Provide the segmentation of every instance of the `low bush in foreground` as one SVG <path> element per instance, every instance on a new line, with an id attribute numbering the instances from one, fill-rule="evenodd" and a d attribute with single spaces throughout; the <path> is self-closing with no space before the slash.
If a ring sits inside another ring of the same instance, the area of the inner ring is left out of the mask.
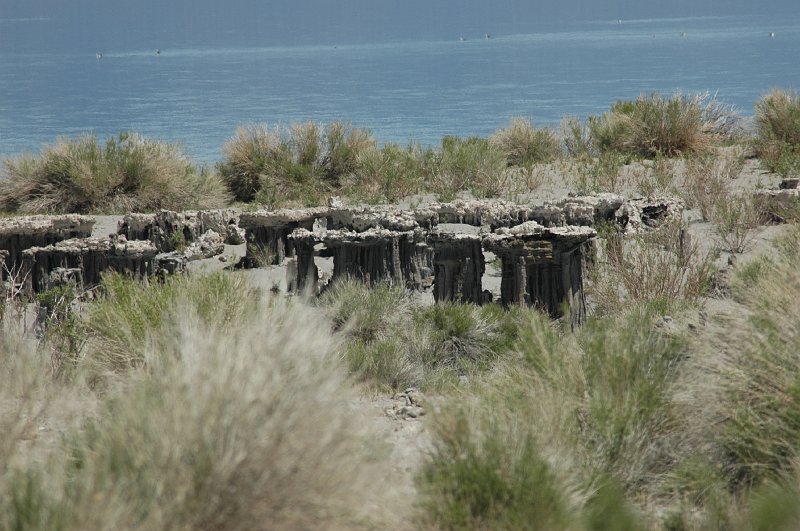
<path id="1" fill-rule="evenodd" d="M 110 377 L 110 384 L 97 394 L 88 389 L 79 377 L 69 383 L 48 380 L 44 360 L 31 345 L 8 336 L 0 336 L 0 371 L 7 385 L 0 386 L 0 501 L 0 529 L 282 529 L 315 528 L 338 529 L 395 527 L 390 516 L 397 505 L 388 499 L 392 492 L 375 433 L 350 405 L 359 401 L 334 353 L 339 340 L 331 335 L 329 321 L 300 303 L 276 299 L 250 301 L 258 310 L 241 316 L 240 326 L 230 327 L 222 315 L 209 319 L 208 312 L 224 313 L 202 297 L 188 283 L 170 287 L 175 293 L 167 321 L 142 329 L 147 371 L 129 371 Z M 90 403 L 68 427 L 59 420 L 67 410 L 79 410 L 78 397 Z M 129 310 L 146 312 L 157 304 L 129 305 Z M 64 430 L 63 442 L 56 431 L 61 425 Z"/>
<path id="2" fill-rule="evenodd" d="M 121 133 L 118 138 L 109 138 L 103 146 L 94 136 L 85 136 L 72 139 L 60 139 L 54 146 L 45 146 L 39 155 L 25 155 L 4 161 L 5 179 L 0 179 L 0 210 L 24 213 L 69 213 L 150 211 L 162 208 L 177 210 L 222 207 L 228 202 L 228 195 L 223 184 L 214 173 L 196 167 L 179 146 L 146 139 L 133 133 Z"/>
<path id="3" fill-rule="evenodd" d="M 470 379 L 486 370 L 512 348 L 525 315 L 533 311 L 519 309 L 508 313 L 496 305 L 478 306 L 467 304 L 443 304 L 427 307 L 414 302 L 410 293 L 401 287 L 379 284 L 371 288 L 354 281 L 340 282 L 325 294 L 322 303 L 332 317 L 335 327 L 343 331 L 348 339 L 343 352 L 344 358 L 356 376 L 379 387 L 398 389 L 414 386 L 424 389 L 435 389 L 449 386 L 464 378 Z"/>
<path id="4" fill-rule="evenodd" d="M 153 347 L 152 342 L 159 338 L 158 331 L 173 327 L 181 318 L 178 306 L 189 303 L 196 317 L 212 329 L 229 329 L 234 332 L 247 314 L 255 311 L 255 295 L 243 277 L 224 273 L 209 275 L 184 275 L 172 277 L 161 283 L 138 283 L 116 273 L 104 277 L 101 288 L 102 298 L 89 307 L 86 327 L 89 337 L 87 360 L 103 371 L 118 372 L 145 367 L 147 351 Z"/>
<path id="5" fill-rule="evenodd" d="M 780 254 L 776 259 L 758 263 L 756 268 L 746 268 L 743 274 L 750 276 L 749 287 L 744 288 L 743 301 L 747 310 L 734 319 L 724 333 L 716 336 L 711 346 L 713 350 L 706 353 L 708 361 L 705 370 L 716 376 L 720 389 L 711 404 L 716 405 L 721 428 L 718 440 L 724 468 L 731 482 L 748 486 L 761 484 L 765 480 L 778 480 L 793 472 L 792 468 L 800 443 L 800 357 L 797 347 L 800 341 L 800 327 L 793 316 L 800 310 L 800 275 L 795 267 L 800 254 L 800 232 L 794 229 L 782 242 Z"/>
<path id="6" fill-rule="evenodd" d="M 701 152 L 728 139 L 736 126 L 736 116 L 727 108 L 706 94 L 691 96 L 679 94 L 667 97 L 655 93 L 641 96 L 634 101 L 620 101 L 611 106 L 610 111 L 601 116 L 590 119 L 590 133 L 594 146 L 600 151 L 618 151 L 641 157 L 652 158 L 660 155 L 670 157 Z"/>
<path id="7" fill-rule="evenodd" d="M 680 414 L 671 397 L 684 346 L 679 339 L 668 337 L 653 327 L 657 311 L 637 308 L 617 320 L 595 321 L 575 335 L 560 332 L 543 316 L 531 315 L 518 344 L 518 356 L 499 363 L 496 370 L 469 395 L 460 395 L 435 415 L 433 451 L 418 480 L 424 496 L 425 522 L 447 529 L 525 528 L 534 525 L 549 529 L 641 529 L 640 519 L 625 497 L 649 491 L 657 478 L 669 469 L 670 455 L 681 436 Z"/>

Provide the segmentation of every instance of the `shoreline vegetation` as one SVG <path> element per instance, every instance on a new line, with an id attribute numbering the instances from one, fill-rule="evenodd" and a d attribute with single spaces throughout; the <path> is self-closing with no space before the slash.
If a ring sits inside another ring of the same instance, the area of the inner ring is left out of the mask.
<path id="1" fill-rule="evenodd" d="M 706 97 L 645 95 L 583 122 L 567 118 L 558 133 L 516 118 L 488 138 L 445 138 L 438 149 L 377 143 L 368 132 L 342 123 L 243 127 L 224 145 L 224 159 L 214 168 L 196 168 L 179 148 L 127 134 L 101 144 L 92 136 L 60 141 L 40 153 L 5 161 L 6 180 L 0 181 L 0 210 L 10 214 L 204 208 L 231 204 L 306 205 L 340 196 L 352 202 L 396 202 L 417 194 L 515 198 L 539 189 L 557 164 L 570 191 L 679 196 L 698 231 L 685 241 L 690 223 L 684 218 L 628 235 L 601 226 L 587 273 L 588 322 L 575 328 L 534 308 L 452 303 L 426 305 L 403 287 L 342 281 L 318 297 L 286 297 L 254 282 L 242 271 L 186 273 L 147 283 L 109 273 L 90 297 L 67 285 L 40 293 L 30 302 L 6 282 L 0 300 L 0 529 L 322 529 L 791 530 L 800 528 L 800 276 L 800 207 L 783 215 L 777 227 L 739 179 L 748 156 L 774 175 L 800 177 L 800 98 L 793 92 L 772 91 L 756 104 L 755 133 L 745 136 L 729 109 Z M 386 395 L 405 400 L 401 419 L 380 412 Z M 754 244 L 755 235 L 779 227 L 778 235 Z"/>
<path id="2" fill-rule="evenodd" d="M 129 211 L 175 210 L 220 207 L 233 203 L 278 206 L 316 206 L 333 196 L 340 196 L 355 202 L 389 203 L 422 193 L 448 200 L 463 192 L 479 198 L 529 193 L 541 185 L 550 166 L 574 178 L 573 188 L 579 192 L 616 187 L 624 166 L 634 161 L 653 160 L 664 166 L 678 159 L 690 163 L 719 147 L 735 145 L 758 157 L 767 170 L 786 176 L 800 172 L 800 154 L 796 137 L 798 94 L 774 89 L 755 104 L 755 134 L 746 134 L 736 113 L 708 95 L 643 95 L 636 100 L 615 102 L 606 113 L 586 119 L 564 118 L 559 131 L 535 127 L 529 119 L 516 118 L 488 137 L 445 137 L 438 148 L 395 144 L 379 145 L 368 130 L 355 128 L 342 121 L 325 125 L 307 121 L 282 128 L 259 124 L 240 126 L 223 147 L 223 159 L 211 167 L 197 167 L 178 145 L 149 140 L 131 132 L 102 141 L 92 136 L 59 139 L 54 145 L 44 146 L 38 155 L 28 154 L 4 160 L 0 183 L 0 211 L 23 213 L 114 213 Z M 657 179 L 641 179 L 637 192 L 647 195 L 657 191 Z"/>

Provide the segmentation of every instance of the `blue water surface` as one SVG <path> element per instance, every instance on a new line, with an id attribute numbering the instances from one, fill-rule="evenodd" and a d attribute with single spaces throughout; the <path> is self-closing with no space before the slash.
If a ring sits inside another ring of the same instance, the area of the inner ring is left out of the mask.
<path id="1" fill-rule="evenodd" d="M 644 92 L 709 92 L 746 115 L 752 114 L 754 102 L 771 87 L 800 88 L 800 18 L 706 17 L 675 19 L 584 22 L 527 34 L 475 35 L 437 40 L 372 44 L 283 47 L 202 47 L 202 43 L 162 49 L 159 55 L 151 48 L 98 50 L 102 58 L 87 50 L 52 50 L 11 46 L 0 50 L 0 154 L 8 156 L 35 150 L 61 136 L 91 132 L 101 137 L 132 129 L 146 136 L 181 143 L 197 161 L 209 163 L 221 159 L 221 148 L 239 124 L 261 122 L 280 124 L 309 120 L 325 122 L 340 119 L 371 129 L 380 142 L 438 144 L 443 135 L 487 135 L 515 116 L 525 116 L 542 125 L 556 125 L 564 115 L 583 117 L 605 111 L 614 100 L 631 99 Z M 0 32 L 47 31 L 48 20 L 0 21 Z"/>

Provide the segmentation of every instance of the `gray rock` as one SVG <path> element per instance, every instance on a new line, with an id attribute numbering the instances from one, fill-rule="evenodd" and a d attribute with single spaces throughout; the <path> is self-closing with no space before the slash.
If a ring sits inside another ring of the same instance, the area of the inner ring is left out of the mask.
<path id="1" fill-rule="evenodd" d="M 184 252 L 185 255 L 189 261 L 214 257 L 224 252 L 224 240 L 220 234 L 212 230 L 208 230 L 188 246 Z"/>

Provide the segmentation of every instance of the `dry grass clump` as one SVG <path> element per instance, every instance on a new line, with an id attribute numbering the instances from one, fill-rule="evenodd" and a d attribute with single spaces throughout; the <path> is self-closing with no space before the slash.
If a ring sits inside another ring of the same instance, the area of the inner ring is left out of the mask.
<path id="1" fill-rule="evenodd" d="M 256 194 L 262 189 L 262 180 L 281 173 L 281 166 L 292 159 L 291 148 L 281 132 L 277 130 L 272 132 L 264 125 L 241 126 L 235 131 L 235 136 L 227 141 L 223 147 L 224 162 L 219 163 L 218 169 L 225 182 L 235 199 L 239 201 L 253 201 Z"/>
<path id="2" fill-rule="evenodd" d="M 6 179 L 0 179 L 0 210 L 27 213 L 65 213 L 150 211 L 162 208 L 176 210 L 220 207 L 227 204 L 228 196 L 223 184 L 214 173 L 196 167 L 179 146 L 146 139 L 133 133 L 121 133 L 118 138 L 109 138 L 103 146 L 94 136 L 84 136 L 73 139 L 59 139 L 55 145 L 44 147 L 39 155 L 25 155 L 4 161 Z"/>
<path id="3" fill-rule="evenodd" d="M 714 432 L 723 468 L 732 484 L 742 486 L 758 485 L 767 480 L 777 480 L 790 473 L 800 442 L 800 379 L 800 356 L 796 347 L 800 338 L 800 328 L 794 316 L 800 309 L 800 275 L 795 267 L 800 253 L 800 233 L 795 228 L 781 243 L 780 255 L 774 260 L 760 263 L 757 269 L 747 272 L 750 277 L 743 299 L 747 311 L 741 312 L 713 336 L 709 346 L 700 346 L 704 355 L 700 363 L 710 382 L 716 382 L 713 394 L 708 403 L 716 413 L 720 428 Z"/>
<path id="4" fill-rule="evenodd" d="M 598 250 L 594 265 L 589 274 L 588 295 L 599 313 L 615 312 L 622 306 L 635 302 L 644 302 L 661 300 L 672 301 L 692 301 L 709 293 L 712 287 L 714 271 L 713 262 L 716 253 L 702 251 L 697 242 L 693 242 L 680 222 L 671 222 L 653 231 L 625 236 L 609 232 Z"/>
<path id="5" fill-rule="evenodd" d="M 723 250 L 736 254 L 745 252 L 755 237 L 757 228 L 767 223 L 768 216 L 761 202 L 757 200 L 753 192 L 731 193 L 717 201 L 713 215 L 714 230 Z"/>
<path id="6" fill-rule="evenodd" d="M 722 154 L 711 151 L 686 159 L 683 185 L 680 190 L 681 196 L 687 207 L 698 209 L 704 221 L 711 221 L 714 225 L 714 231 L 722 249 L 734 253 L 743 253 L 754 237 L 756 228 L 766 223 L 767 217 L 765 206 L 755 198 L 755 190 L 737 192 L 732 189 L 731 183 L 742 171 L 745 162 L 741 156 Z"/>
<path id="7" fill-rule="evenodd" d="M 567 155 L 573 158 L 584 158 L 595 154 L 595 147 L 592 142 L 591 129 L 588 122 L 579 119 L 575 117 L 564 117 L 560 124 L 560 135 Z"/>
<path id="8" fill-rule="evenodd" d="M 775 89 L 764 96 L 756 103 L 756 124 L 759 137 L 764 140 L 777 140 L 796 146 L 800 146 L 800 96 L 795 92 Z"/>
<path id="9" fill-rule="evenodd" d="M 368 149 L 362 152 L 356 162 L 356 168 L 344 181 L 342 190 L 347 197 L 373 202 L 394 202 L 422 191 L 427 183 L 435 154 L 433 150 L 424 148 L 413 144 L 403 147 L 397 144 L 387 144 L 379 148 Z"/>
<path id="10" fill-rule="evenodd" d="M 757 153 L 762 162 L 770 171 L 779 173 L 785 176 L 796 175 L 800 172 L 800 98 L 796 92 L 775 89 L 764 96 L 756 103 L 755 109 L 757 134 L 756 143 Z"/>
<path id="11" fill-rule="evenodd" d="M 392 526 L 391 486 L 376 445 L 376 435 L 350 406 L 358 400 L 335 356 L 338 338 L 331 335 L 329 322 L 311 308 L 280 299 L 252 300 L 258 310 L 242 316 L 238 327 L 204 316 L 206 300 L 193 296 L 191 286 L 181 285 L 180 292 L 165 313 L 176 316 L 144 330 L 144 369 L 120 373 L 100 394 L 92 394 L 78 379 L 64 387 L 47 379 L 39 366 L 17 369 L 24 360 L 4 336 L 0 348 L 0 364 L 12 384 L 0 387 L 0 405 L 5 429 L 0 434 L 0 529 L 293 529 L 304 528 L 347 529 Z M 24 433 L 32 424 L 34 433 L 41 420 L 41 403 L 68 409 L 78 391 L 100 402 L 94 415 L 68 429 L 63 443 L 53 442 L 37 459 L 27 453 Z"/>
<path id="12" fill-rule="evenodd" d="M 560 157 L 561 153 L 561 145 L 554 132 L 549 129 L 534 127 L 529 119 L 516 117 L 511 119 L 507 127 L 498 130 L 489 137 L 489 141 L 504 153 L 509 166 L 529 166 L 536 163 L 550 162 Z"/>
<path id="13" fill-rule="evenodd" d="M 265 203 L 273 204 L 289 201 L 307 204 L 319 203 L 325 195 L 338 188 L 343 180 L 357 169 L 359 158 L 367 151 L 375 148 L 376 143 L 368 131 L 355 128 L 343 122 L 333 122 L 324 127 L 313 122 L 292 125 L 287 128 L 276 127 L 272 129 L 263 124 L 244 126 L 237 129 L 235 136 L 227 141 L 223 147 L 224 160 L 218 164 L 219 172 L 236 200 L 248 202 L 255 200 Z"/>
<path id="14" fill-rule="evenodd" d="M 449 136 L 442 139 L 441 148 L 433 161 L 432 176 L 428 189 L 446 201 L 454 198 L 457 192 L 469 190 L 478 197 L 497 196 L 502 190 L 502 181 L 498 184 L 497 177 L 503 175 L 507 167 L 505 154 L 486 139 L 477 137 L 463 138 Z"/>
<path id="15" fill-rule="evenodd" d="M 690 96 L 676 94 L 668 98 L 656 93 L 647 95 L 641 95 L 636 101 L 619 101 L 612 106 L 610 111 L 589 121 L 590 133 L 594 146 L 601 152 L 611 150 L 648 158 L 659 156 L 671 157 L 701 152 L 719 144 L 733 133 L 738 120 L 731 110 L 706 94 Z"/>
<path id="16" fill-rule="evenodd" d="M 570 162 L 568 168 L 569 173 L 568 182 L 579 195 L 601 192 L 619 192 L 627 184 L 624 173 L 625 155 L 610 151 L 602 153 L 597 157 L 582 156 Z"/>
<path id="17" fill-rule="evenodd" d="M 744 166 L 744 160 L 741 156 L 721 155 L 712 150 L 685 159 L 685 172 L 681 196 L 688 208 L 698 208 L 704 221 L 710 221 L 720 201 L 726 201 L 731 192 L 730 187 L 731 183 L 741 172 Z"/>
<path id="18" fill-rule="evenodd" d="M 646 197 L 656 197 L 662 195 L 670 195 L 675 193 L 675 186 L 676 177 L 679 161 L 665 157 L 658 156 L 654 159 L 651 165 L 637 167 L 632 169 L 631 180 L 636 191 L 640 194 Z"/>
<path id="19" fill-rule="evenodd" d="M 469 304 L 442 304 L 426 307 L 412 301 L 409 292 L 402 288 L 381 283 L 371 288 L 355 281 L 344 281 L 338 283 L 324 295 L 321 303 L 332 317 L 335 327 L 343 331 L 348 339 L 343 355 L 353 373 L 359 378 L 379 387 L 402 389 L 413 386 L 425 389 L 444 388 L 484 371 L 511 349 L 525 311 L 505 312 L 499 307 L 490 305 L 481 307 Z"/>

